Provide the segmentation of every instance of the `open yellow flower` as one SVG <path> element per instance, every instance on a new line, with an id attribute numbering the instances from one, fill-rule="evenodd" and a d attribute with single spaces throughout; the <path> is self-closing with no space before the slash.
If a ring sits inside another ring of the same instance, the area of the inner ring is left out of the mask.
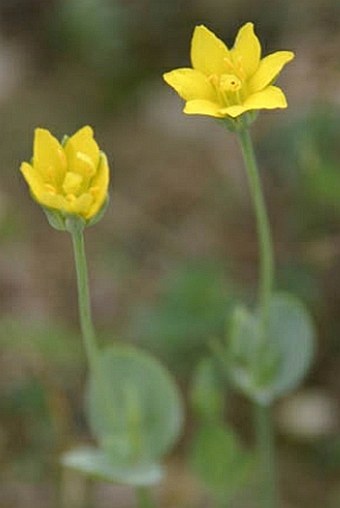
<path id="1" fill-rule="evenodd" d="M 22 162 L 21 171 L 35 200 L 46 209 L 57 212 L 63 217 L 70 215 L 79 216 L 87 222 L 96 217 L 103 207 L 107 199 L 108 194 L 109 170 L 106 156 L 99 148 L 93 137 L 93 130 L 86 125 L 69 138 L 62 144 L 47 130 L 38 127 L 35 131 L 32 163 Z"/>
<path id="2" fill-rule="evenodd" d="M 283 108 L 287 107 L 287 102 L 284 94 L 281 89 L 272 84 L 284 66 L 295 57 L 292 51 L 278 51 L 261 59 L 261 45 L 254 31 L 253 24 L 249 22 L 240 28 L 236 38 L 234 46 L 230 49 L 208 29 L 202 25 L 195 28 L 191 45 L 191 56 L 192 68 L 180 68 L 164 74 L 164 79 L 186 102 L 184 112 L 188 114 L 200 114 L 221 118 L 230 117 L 235 118 L 250 110 Z"/>

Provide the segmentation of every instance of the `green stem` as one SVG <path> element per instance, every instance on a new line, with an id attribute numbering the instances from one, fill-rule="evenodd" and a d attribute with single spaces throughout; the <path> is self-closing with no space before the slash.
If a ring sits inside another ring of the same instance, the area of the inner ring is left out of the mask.
<path id="1" fill-rule="evenodd" d="M 260 272 L 259 295 L 259 306 L 261 322 L 263 342 L 265 343 L 268 323 L 270 299 L 273 284 L 274 268 L 273 252 L 270 227 L 253 146 L 251 138 L 248 129 L 241 129 L 238 133 L 238 137 L 245 164 L 252 198 L 255 210 L 260 250 Z M 261 498 L 258 505 L 262 508 L 274 508 L 278 505 L 276 489 L 273 430 L 270 415 L 270 409 L 255 402 L 254 406 L 256 437 L 258 454 L 261 489 Z"/>
<path id="2" fill-rule="evenodd" d="M 275 446 L 273 429 L 271 419 L 270 408 L 259 404 L 255 404 L 254 409 L 254 414 L 257 443 L 259 466 L 259 472 L 261 483 L 260 485 L 261 489 L 259 503 L 260 508 L 275 508 L 278 504 L 276 486 L 275 464 L 273 451 Z"/>
<path id="3" fill-rule="evenodd" d="M 268 310 L 270 297 L 273 284 L 274 266 L 272 243 L 269 222 L 265 204 L 258 170 L 252 142 L 248 129 L 244 129 L 238 132 L 238 136 L 240 143 L 246 169 L 252 198 L 256 214 L 257 228 L 260 246 L 260 271 L 259 298 L 260 308 L 262 319 L 262 325 L 265 330 L 268 318 Z"/>
<path id="4" fill-rule="evenodd" d="M 79 220 L 71 218 L 68 222 L 68 229 L 71 233 L 74 253 L 77 277 L 78 297 L 80 320 L 81 328 L 87 357 L 91 372 L 96 376 L 97 380 L 100 384 L 101 392 L 106 407 L 110 407 L 110 401 L 106 386 L 101 374 L 101 372 L 98 368 L 98 348 L 96 342 L 94 329 L 92 320 L 89 291 L 88 274 L 84 242 L 83 225 Z M 147 488 L 145 487 L 137 487 L 136 492 L 139 508 L 154 508 L 154 504 Z"/>
<path id="5" fill-rule="evenodd" d="M 78 298 L 80 321 L 81 329 L 88 361 L 91 370 L 94 372 L 97 360 L 98 353 L 91 313 L 89 290 L 87 265 L 84 242 L 83 226 L 75 220 L 70 226 L 70 230 L 72 238 L 77 276 Z"/>
<path id="6" fill-rule="evenodd" d="M 155 505 L 152 499 L 148 488 L 146 487 L 142 487 L 142 486 L 136 488 L 136 494 L 138 506 L 138 508 L 153 508 L 156 506 Z"/>

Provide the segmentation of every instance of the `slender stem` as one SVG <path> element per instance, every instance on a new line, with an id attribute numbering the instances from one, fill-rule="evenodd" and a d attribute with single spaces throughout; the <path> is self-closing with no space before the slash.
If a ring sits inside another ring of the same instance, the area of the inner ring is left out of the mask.
<path id="1" fill-rule="evenodd" d="M 260 309 L 262 317 L 263 328 L 266 328 L 268 317 L 268 311 L 269 301 L 273 283 L 274 267 L 273 253 L 271 235 L 268 217 L 262 191 L 261 183 L 252 142 L 248 129 L 244 129 L 238 132 L 238 136 L 240 143 L 246 169 L 252 198 L 256 214 L 257 228 L 260 246 L 260 272 L 259 295 Z"/>
<path id="2" fill-rule="evenodd" d="M 69 230 L 71 233 L 75 259 L 77 277 L 78 297 L 80 320 L 81 327 L 87 358 L 92 374 L 95 374 L 99 383 L 101 383 L 101 393 L 105 404 L 109 405 L 109 399 L 105 383 L 102 378 L 100 370 L 97 369 L 98 349 L 96 342 L 94 329 L 92 320 L 89 291 L 88 274 L 85 250 L 83 230 L 81 223 L 75 220 L 69 222 Z M 154 504 L 147 488 L 145 487 L 136 487 L 136 494 L 139 508 L 154 508 Z"/>
<path id="3" fill-rule="evenodd" d="M 275 446 L 273 429 L 271 421 L 270 408 L 259 404 L 255 404 L 254 409 L 254 416 L 257 441 L 258 455 L 260 471 L 261 487 L 259 506 L 262 508 L 273 508 L 277 506 L 276 476 L 275 471 L 274 455 L 273 451 Z"/>
<path id="4" fill-rule="evenodd" d="M 87 265 L 85 251 L 83 229 L 82 227 L 72 227 L 71 233 L 75 259 L 75 263 L 77 276 L 78 298 L 80 321 L 81 328 L 87 357 L 90 368 L 94 370 L 96 364 L 98 353 L 91 313 L 89 290 Z"/>
<path id="5" fill-rule="evenodd" d="M 141 486 L 136 488 L 136 494 L 138 506 L 138 508 L 153 508 L 156 506 L 155 505 L 152 499 L 148 488 L 146 487 Z"/>
<path id="6" fill-rule="evenodd" d="M 257 229 L 260 247 L 260 271 L 259 294 L 259 306 L 262 329 L 262 338 L 264 345 L 266 340 L 270 298 L 273 284 L 274 266 L 273 252 L 270 228 L 254 151 L 252 141 L 248 129 L 243 129 L 238 132 L 238 137 L 241 147 L 256 215 Z M 254 405 L 254 413 L 261 488 L 261 497 L 259 501 L 260 508 L 273 508 L 277 506 L 276 480 L 275 475 L 274 444 L 273 430 L 270 415 L 270 409 L 255 402 Z"/>

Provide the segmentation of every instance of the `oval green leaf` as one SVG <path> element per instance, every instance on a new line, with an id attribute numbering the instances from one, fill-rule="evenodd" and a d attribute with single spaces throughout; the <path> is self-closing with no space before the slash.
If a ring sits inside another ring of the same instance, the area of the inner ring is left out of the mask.
<path id="1" fill-rule="evenodd" d="M 294 296 L 283 293 L 276 293 L 271 298 L 269 312 L 268 326 L 265 341 L 262 336 L 259 317 L 242 308 L 237 308 L 234 312 L 228 346 L 226 366 L 231 379 L 237 387 L 252 399 L 261 404 L 267 405 L 277 398 L 296 388 L 306 375 L 314 358 L 316 341 L 313 323 L 309 313 L 303 304 Z"/>
<path id="2" fill-rule="evenodd" d="M 182 429 L 183 417 L 183 410 L 181 398 L 178 389 L 167 370 L 153 357 L 130 346 L 113 346 L 102 351 L 99 358 L 99 368 L 96 374 L 91 376 L 88 393 L 88 415 L 91 429 L 103 448 L 109 456 L 112 464 L 129 467 L 157 462 L 166 454 L 176 441 Z"/>
<path id="3" fill-rule="evenodd" d="M 228 499 L 231 499 L 247 480 L 252 468 L 254 461 L 253 457 L 244 450 L 233 431 L 229 428 L 217 423 L 209 423 L 201 426 L 194 437 L 190 460 L 192 469 L 199 477 L 206 486 L 217 496 L 223 496 L 224 502 Z"/>
<path id="4" fill-rule="evenodd" d="M 293 296 L 285 293 L 279 294 L 273 296 L 270 305 L 270 314 L 268 328 L 268 332 L 269 340 L 273 342 L 279 352 L 279 363 L 277 373 L 271 388 L 271 398 L 283 395 L 297 387 L 302 382 L 308 371 L 311 365 L 315 355 L 316 345 L 316 335 L 314 325 L 308 311 L 301 301 Z"/>

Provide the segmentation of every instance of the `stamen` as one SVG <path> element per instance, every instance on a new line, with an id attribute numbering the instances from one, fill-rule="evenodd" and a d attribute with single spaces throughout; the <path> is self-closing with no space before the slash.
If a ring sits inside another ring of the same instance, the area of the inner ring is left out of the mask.
<path id="1" fill-rule="evenodd" d="M 82 152 L 77 152 L 76 155 L 77 159 L 82 162 L 82 169 L 86 172 L 89 177 L 91 177 L 95 174 L 96 170 L 96 168 L 91 158 L 86 154 Z"/>
<path id="2" fill-rule="evenodd" d="M 232 70 L 234 69 L 234 65 L 230 57 L 224 57 L 224 59 L 223 59 L 229 69 Z"/>
<path id="3" fill-rule="evenodd" d="M 47 190 L 48 193 L 55 195 L 57 193 L 56 189 L 53 185 L 46 183 L 44 185 L 46 190 Z"/>
<path id="4" fill-rule="evenodd" d="M 242 56 L 240 55 L 237 56 L 236 65 L 235 64 L 236 68 L 238 74 L 242 80 L 244 80 L 246 79 L 246 75 L 243 67 L 242 60 Z"/>
<path id="5" fill-rule="evenodd" d="M 217 86 L 218 84 L 218 80 L 219 82 L 217 74 L 213 74 L 209 76 L 208 79 L 214 86 Z"/>
<path id="6" fill-rule="evenodd" d="M 91 187 L 89 190 L 90 193 L 94 196 L 100 191 L 100 187 L 98 186 L 93 186 L 95 187 Z"/>

